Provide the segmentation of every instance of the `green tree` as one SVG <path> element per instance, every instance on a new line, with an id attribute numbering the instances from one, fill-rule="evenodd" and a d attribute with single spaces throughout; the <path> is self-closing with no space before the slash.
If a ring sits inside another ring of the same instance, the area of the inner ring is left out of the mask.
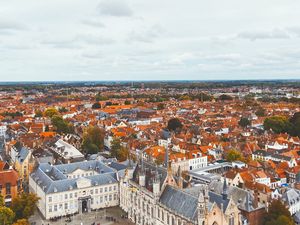
<path id="1" fill-rule="evenodd" d="M 129 100 L 125 100 L 124 104 L 126 105 L 130 105 L 131 103 Z"/>
<path id="2" fill-rule="evenodd" d="M 59 110 L 60 113 L 64 113 L 69 111 L 64 107 L 60 107 Z"/>
<path id="3" fill-rule="evenodd" d="M 220 95 L 218 99 L 222 101 L 228 101 L 233 100 L 233 97 L 229 95 L 223 94 L 221 95 Z"/>
<path id="4" fill-rule="evenodd" d="M 159 110 L 163 110 L 165 107 L 166 106 L 162 103 L 159 103 L 157 106 L 158 111 Z"/>
<path id="5" fill-rule="evenodd" d="M 36 205 L 39 200 L 39 197 L 36 195 L 32 193 L 22 193 L 16 197 L 12 200 L 12 204 L 11 208 L 15 214 L 16 217 L 15 218 L 16 220 L 21 219 L 27 219 L 32 215 L 33 215 L 36 208 Z"/>
<path id="6" fill-rule="evenodd" d="M 53 108 L 49 108 L 44 111 L 44 116 L 50 117 L 51 118 L 56 115 L 59 115 L 59 111 L 58 113 L 57 109 Z"/>
<path id="7" fill-rule="evenodd" d="M 239 160 L 243 160 L 243 158 L 240 152 L 234 149 L 230 150 L 229 150 L 226 155 L 226 160 L 230 162 Z"/>
<path id="8" fill-rule="evenodd" d="M 293 136 L 299 136 L 300 138 L 300 112 L 296 112 L 290 119 L 289 122 L 290 120 L 291 126 L 290 131 L 289 133 Z"/>
<path id="9" fill-rule="evenodd" d="M 95 100 L 98 102 L 99 101 L 105 101 L 109 99 L 108 97 L 104 96 L 103 96 L 99 93 L 95 96 Z"/>
<path id="10" fill-rule="evenodd" d="M 15 216 L 14 212 L 9 208 L 4 206 L 0 206 L 0 224 L 3 225 L 11 225 L 13 223 Z"/>
<path id="11" fill-rule="evenodd" d="M 259 107 L 255 113 L 257 116 L 261 117 L 265 116 L 265 109 L 261 107 L 260 108 Z"/>
<path id="12" fill-rule="evenodd" d="M 100 109 L 101 107 L 100 103 L 99 102 L 95 102 L 92 106 L 92 109 Z"/>
<path id="13" fill-rule="evenodd" d="M 42 117 L 43 116 L 43 112 L 40 110 L 36 110 L 35 113 L 35 117 Z"/>
<path id="14" fill-rule="evenodd" d="M 4 201 L 4 199 L 2 195 L 0 193 L 0 207 L 5 206 Z"/>
<path id="15" fill-rule="evenodd" d="M 264 217 L 264 225 L 294 225 L 294 223 L 289 211 L 288 210 L 286 206 L 279 200 L 273 200 L 269 206 L 269 207 L 268 211 Z"/>
<path id="16" fill-rule="evenodd" d="M 242 117 L 239 122 L 239 125 L 244 128 L 245 128 L 251 124 L 250 120 L 248 118 Z"/>
<path id="17" fill-rule="evenodd" d="M 181 130 L 181 129 L 183 126 L 179 119 L 177 118 L 173 118 L 169 120 L 168 123 L 167 127 L 169 131 L 173 131 L 173 132 Z"/>
<path id="18" fill-rule="evenodd" d="M 56 132 L 61 133 L 72 133 L 74 132 L 74 128 L 72 124 L 70 123 L 69 123 L 60 116 L 58 115 L 54 115 L 51 119 L 52 123 L 55 127 L 56 128 Z"/>
<path id="19" fill-rule="evenodd" d="M 82 149 L 83 149 L 85 153 L 89 154 L 93 154 L 97 153 L 104 148 L 104 137 L 105 133 L 103 129 L 102 129 L 97 126 L 89 126 L 85 131 L 83 135 Z"/>
<path id="20" fill-rule="evenodd" d="M 269 117 L 264 120 L 264 129 L 266 130 L 270 130 L 271 128 L 273 132 L 278 133 L 284 133 L 289 131 L 291 126 L 291 125 L 287 118 L 283 116 L 271 116 L 273 117 Z"/>
<path id="21" fill-rule="evenodd" d="M 111 142 L 111 156 L 117 158 L 118 152 L 120 151 L 121 147 L 121 140 L 118 138 L 113 138 L 113 140 Z"/>

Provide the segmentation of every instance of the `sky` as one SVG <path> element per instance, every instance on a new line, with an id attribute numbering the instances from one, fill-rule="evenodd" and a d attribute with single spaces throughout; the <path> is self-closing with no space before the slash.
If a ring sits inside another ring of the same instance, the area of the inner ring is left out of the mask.
<path id="1" fill-rule="evenodd" d="M 269 79 L 300 79 L 300 0 L 253 0 L 249 1 L 237 0 L 76 0 L 0 0 L 0 81 L 70 81 L 93 80 L 212 80 Z"/>

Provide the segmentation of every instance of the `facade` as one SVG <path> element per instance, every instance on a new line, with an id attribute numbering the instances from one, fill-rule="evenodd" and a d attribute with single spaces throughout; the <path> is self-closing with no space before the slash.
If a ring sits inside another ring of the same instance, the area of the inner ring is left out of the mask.
<path id="1" fill-rule="evenodd" d="M 88 161 L 57 165 L 51 165 L 47 163 L 41 164 L 39 166 L 30 176 L 29 181 L 29 191 L 36 193 L 41 198 L 37 205 L 39 210 L 46 219 L 62 216 L 75 213 L 82 213 L 97 209 L 119 205 L 119 173 L 124 169 L 124 165 L 118 165 L 114 162 L 115 169 L 97 160 Z"/>
<path id="2" fill-rule="evenodd" d="M 10 206 L 12 199 L 16 197 L 21 190 L 21 181 L 19 178 L 18 174 L 14 169 L 10 168 L 10 167 L 7 163 L 0 161 L 0 193 L 3 197 L 5 204 L 5 205 Z"/>
<path id="3" fill-rule="evenodd" d="M 228 198 L 226 181 L 221 195 L 208 190 L 208 186 L 204 185 L 189 187 L 188 183 L 181 177 L 173 177 L 171 168 L 157 167 L 149 163 L 142 162 L 135 167 L 127 170 L 126 175 L 120 180 L 120 205 L 122 209 L 128 213 L 128 217 L 136 224 L 145 225 L 186 225 L 190 224 L 213 225 L 221 224 L 226 225 L 239 225 L 241 220 L 240 212 L 232 199 Z"/>

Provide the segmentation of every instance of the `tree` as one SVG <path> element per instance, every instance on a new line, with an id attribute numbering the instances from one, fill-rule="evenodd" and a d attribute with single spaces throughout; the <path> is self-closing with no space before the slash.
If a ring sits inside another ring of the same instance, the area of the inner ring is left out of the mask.
<path id="1" fill-rule="evenodd" d="M 287 118 L 283 116 L 271 116 L 273 117 L 269 117 L 264 120 L 264 129 L 266 130 L 270 130 L 271 128 L 273 132 L 278 133 L 284 133 L 289 131 L 291 126 L 291 125 Z"/>
<path id="2" fill-rule="evenodd" d="M 100 109 L 101 107 L 101 106 L 99 102 L 97 102 L 92 105 L 92 109 Z"/>
<path id="3" fill-rule="evenodd" d="M 117 158 L 117 160 L 121 161 L 125 161 L 128 157 L 129 152 L 128 149 L 121 145 L 121 140 L 118 138 L 114 138 L 111 143 L 111 156 Z"/>
<path id="4" fill-rule="evenodd" d="M 261 117 L 265 116 L 265 109 L 261 107 L 258 109 L 257 110 L 255 113 L 257 116 Z"/>
<path id="5" fill-rule="evenodd" d="M 125 100 L 124 104 L 126 105 L 130 105 L 131 103 L 129 100 Z"/>
<path id="6" fill-rule="evenodd" d="M 54 115 L 51 119 L 52 123 L 55 127 L 56 128 L 56 132 L 61 133 L 72 133 L 74 132 L 74 128 L 72 124 L 70 123 L 69 123 L 60 116 L 58 115 Z"/>
<path id="7" fill-rule="evenodd" d="M 57 109 L 53 108 L 49 108 L 45 110 L 44 113 L 45 116 L 48 117 L 52 118 L 53 116 L 58 115 L 59 115 L 59 111 L 58 113 Z"/>
<path id="8" fill-rule="evenodd" d="M 269 207 L 268 211 L 264 217 L 264 225 L 294 225 L 294 223 L 289 211 L 285 205 L 279 200 L 273 200 L 269 206 Z"/>
<path id="9" fill-rule="evenodd" d="M 104 146 L 104 137 L 105 133 L 103 129 L 102 129 L 97 126 L 89 126 L 85 131 L 83 135 L 83 139 L 82 146 L 83 150 L 88 154 L 95 154 L 102 150 Z"/>
<path id="10" fill-rule="evenodd" d="M 239 122 L 239 125 L 244 128 L 245 128 L 251 124 L 250 120 L 248 118 L 242 117 Z"/>
<path id="11" fill-rule="evenodd" d="M 43 116 L 43 112 L 40 110 L 36 110 L 35 113 L 35 117 L 42 117 Z"/>
<path id="12" fill-rule="evenodd" d="M 13 225 L 29 225 L 29 223 L 27 219 L 21 219 L 17 220 L 14 224 L 13 222 Z"/>
<path id="13" fill-rule="evenodd" d="M 173 131 L 173 132 L 181 130 L 181 129 L 183 126 L 179 119 L 177 118 L 173 118 L 169 120 L 168 123 L 167 127 L 169 131 Z"/>
<path id="14" fill-rule="evenodd" d="M 95 98 L 95 99 L 97 102 L 100 101 L 104 101 L 109 99 L 109 98 L 105 96 L 101 96 L 101 95 L 102 94 L 98 93 Z"/>
<path id="15" fill-rule="evenodd" d="M 220 95 L 218 99 L 222 101 L 228 101 L 233 100 L 233 97 L 229 95 L 223 94 L 221 95 Z"/>
<path id="16" fill-rule="evenodd" d="M 62 113 L 68 112 L 68 111 L 65 107 L 61 107 L 60 109 L 59 107 L 59 112 Z"/>
<path id="17" fill-rule="evenodd" d="M 15 217 L 15 215 L 13 211 L 9 208 L 4 206 L 0 206 L 0 224 L 3 225 L 8 225 L 12 224 Z"/>
<path id="18" fill-rule="evenodd" d="M 15 218 L 16 220 L 21 219 L 27 219 L 32 215 L 33 215 L 36 208 L 36 205 L 39 200 L 39 197 L 33 193 L 23 193 L 19 195 L 12 200 L 12 204 L 11 208 L 15 213 Z"/>
<path id="19" fill-rule="evenodd" d="M 121 140 L 118 138 L 113 138 L 113 140 L 111 142 L 111 156 L 117 158 L 118 152 L 120 151 L 121 147 Z"/>
<path id="20" fill-rule="evenodd" d="M 2 195 L 0 193 L 0 207 L 5 206 L 4 199 Z"/>
<path id="21" fill-rule="evenodd" d="M 163 103 L 159 103 L 157 106 L 158 111 L 159 110 L 163 110 L 165 107 Z"/>
<path id="22" fill-rule="evenodd" d="M 289 121 L 291 124 L 290 133 L 289 131 L 290 135 L 295 136 L 299 136 L 300 138 L 300 112 L 296 112 L 289 120 Z"/>
<path id="23" fill-rule="evenodd" d="M 243 160 L 243 158 L 240 152 L 234 149 L 228 151 L 226 156 L 226 160 L 230 162 L 239 160 Z"/>

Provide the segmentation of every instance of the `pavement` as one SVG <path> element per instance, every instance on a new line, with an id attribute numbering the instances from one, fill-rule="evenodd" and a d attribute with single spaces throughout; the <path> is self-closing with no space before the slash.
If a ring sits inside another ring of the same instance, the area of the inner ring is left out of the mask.
<path id="1" fill-rule="evenodd" d="M 32 225 L 91 225 L 95 222 L 95 225 L 101 224 L 99 225 L 135 225 L 127 219 L 121 218 L 121 216 L 126 214 L 118 207 L 111 207 L 113 208 L 103 209 L 99 211 L 98 211 L 86 213 L 76 215 L 71 217 L 71 222 L 67 222 L 66 217 L 62 217 L 62 218 L 54 222 L 55 221 L 50 221 L 43 219 L 41 214 L 37 211 L 33 216 L 29 218 L 29 223 Z M 111 217 L 115 219 L 115 221 L 111 221 L 106 218 L 107 217 Z"/>

